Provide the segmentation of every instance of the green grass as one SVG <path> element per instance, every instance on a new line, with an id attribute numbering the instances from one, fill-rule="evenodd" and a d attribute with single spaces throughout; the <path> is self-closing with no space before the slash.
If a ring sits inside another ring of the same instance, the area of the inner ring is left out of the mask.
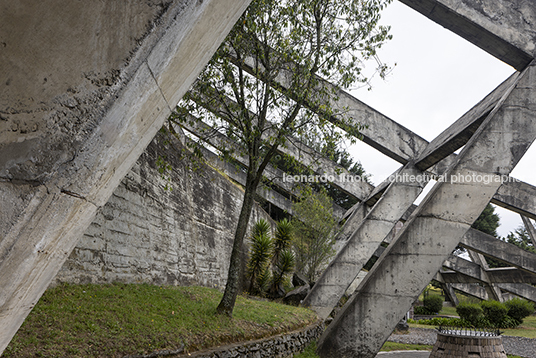
<path id="1" fill-rule="evenodd" d="M 1 357 L 122 357 L 128 354 L 145 354 L 158 350 L 174 350 L 184 345 L 186 352 L 243 340 L 256 339 L 305 326 L 315 321 L 317 317 L 311 310 L 257 300 L 251 300 L 238 296 L 233 319 L 215 314 L 215 309 L 222 295 L 218 290 L 198 287 L 176 287 L 114 284 L 110 285 L 63 285 L 47 290 L 30 314 Z"/>

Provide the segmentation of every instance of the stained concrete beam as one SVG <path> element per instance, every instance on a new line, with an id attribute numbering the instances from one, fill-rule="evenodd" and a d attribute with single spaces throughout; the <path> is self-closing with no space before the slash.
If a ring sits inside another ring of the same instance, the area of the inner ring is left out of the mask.
<path id="1" fill-rule="evenodd" d="M 186 130 L 207 143 L 217 148 L 227 148 L 233 150 L 232 157 L 246 167 L 249 165 L 249 160 L 246 156 L 242 155 L 240 146 L 235 142 L 215 129 L 209 126 L 195 117 L 191 116 L 192 121 L 186 121 L 180 125 Z M 311 148 L 301 144 L 307 151 L 300 151 L 299 153 L 290 150 L 286 147 L 280 147 L 277 152 L 293 156 L 300 155 L 297 160 L 304 159 L 308 163 L 314 162 L 316 163 L 321 162 L 324 164 L 322 172 L 317 172 L 318 176 L 327 173 L 335 173 L 347 170 L 318 153 Z M 288 193 L 298 197 L 300 195 L 294 183 L 283 180 L 286 173 L 279 169 L 268 164 L 263 174 L 268 180 Z M 334 181 L 330 183 L 346 192 L 357 187 L 351 184 L 358 184 L 358 182 L 349 182 L 340 179 L 343 177 L 333 175 Z M 340 219 L 347 211 L 338 205 L 334 205 L 334 212 Z M 369 191 L 372 185 L 365 182 L 358 185 L 361 189 Z M 315 155 L 307 155 L 312 152 Z M 295 149 L 295 146 L 290 147 Z"/>
<path id="2" fill-rule="evenodd" d="M 318 352 L 322 357 L 374 357 L 399 321 L 456 246 L 461 238 L 489 202 L 499 187 L 501 182 L 484 183 L 476 180 L 462 183 L 453 181 L 439 182 L 435 185 L 369 273 L 360 286 L 356 295 L 349 300 L 320 338 Z M 536 128 L 533 124 L 536 107 L 536 67 L 532 64 L 521 76 L 508 97 L 500 101 L 462 151 L 448 173 L 449 177 L 498 174 L 507 176 L 536 138 Z"/>
<path id="3" fill-rule="evenodd" d="M 219 156 L 205 148 L 199 148 L 202 152 L 204 157 L 210 165 L 220 170 L 230 178 L 241 185 L 245 186 L 246 182 L 246 174 L 235 166 L 228 162 L 221 160 Z M 289 213 L 293 216 L 292 201 L 276 191 L 268 187 L 262 185 L 257 188 L 257 194 L 262 198 L 278 208 Z M 345 209 L 336 204 L 333 204 L 333 215 L 338 219 L 342 218 L 346 211 Z M 292 190 L 291 193 L 297 197 L 300 195 L 297 191 Z"/>
<path id="4" fill-rule="evenodd" d="M 456 121 L 433 140 L 429 144 L 424 151 L 415 162 L 416 167 L 422 170 L 426 170 L 453 153 L 460 148 L 465 145 L 496 104 L 508 91 L 519 75 L 517 71 L 487 96 Z"/>
<path id="5" fill-rule="evenodd" d="M 536 287 L 527 284 L 521 283 L 504 283 L 498 285 L 501 289 L 505 291 L 534 302 L 536 302 Z"/>
<path id="6" fill-rule="evenodd" d="M 536 55 L 536 30 L 534 26 L 536 22 L 536 9 L 532 1 L 520 0 L 499 0 L 482 2 L 478 0 L 468 0 L 460 2 L 459 0 L 399 0 L 432 20 L 464 38 L 475 45 L 520 71 L 524 69 Z"/>
<path id="7" fill-rule="evenodd" d="M 313 95 L 326 92 L 321 89 L 326 87 L 328 92 L 334 94 L 329 99 L 329 104 L 335 111 L 337 115 L 329 117 L 332 122 L 351 134 L 361 138 L 364 142 L 393 159 L 403 164 L 416 157 L 424 148 L 428 144 L 425 140 L 401 125 L 362 102 L 343 90 L 318 77 L 319 90 L 313 91 Z M 287 71 L 281 70 L 274 82 L 284 91 L 289 90 L 293 75 L 292 69 L 294 65 L 289 63 Z M 236 61 L 236 65 L 255 76 L 257 72 L 254 67 L 259 63 L 252 58 L 248 58 L 244 61 Z M 315 113 L 323 114 L 315 105 L 321 99 L 312 97 L 306 102 L 306 106 Z M 368 127 L 357 131 L 362 126 Z M 287 94 L 292 98 L 292 93 Z M 343 122 L 349 125 L 342 125 Z"/>
<path id="8" fill-rule="evenodd" d="M 504 183 L 499 189 L 492 199 L 492 203 L 520 214 L 536 220 L 536 187 L 524 182 L 517 180 L 512 180 Z"/>
<path id="9" fill-rule="evenodd" d="M 3 204 L 0 208 L 0 348 L 1 353 L 59 269 L 89 224 L 98 207 L 104 205 L 115 188 L 154 136 L 178 101 L 190 86 L 248 4 L 248 0 L 200 1 L 106 1 L 73 3 L 54 0 L 22 7 L 18 2 L 4 2 L 0 17 L 3 48 L 0 55 L 0 195 Z"/>
<path id="10" fill-rule="evenodd" d="M 379 200 L 359 223 L 351 236 L 346 242 L 344 246 L 330 263 L 302 303 L 304 306 L 312 308 L 323 319 L 327 318 L 369 259 L 393 229 L 400 219 L 420 194 L 427 182 L 415 180 L 424 173 L 416 168 L 409 162 L 402 170 L 396 173 L 400 178 L 392 182 Z"/>
<path id="11" fill-rule="evenodd" d="M 533 245 L 536 247 L 536 230 L 530 220 L 530 219 L 522 215 L 521 214 L 522 220 L 530 238 Z"/>
<path id="12" fill-rule="evenodd" d="M 489 256 L 507 263 L 520 269 L 536 275 L 536 254 L 524 250 L 512 244 L 500 240 L 492 236 L 471 228 L 464 234 L 459 245 L 473 251 L 478 252 L 486 256 Z"/>
<path id="13" fill-rule="evenodd" d="M 454 283 L 450 285 L 454 288 L 454 289 L 463 293 L 481 300 L 488 300 L 489 296 L 484 287 L 474 283 Z"/>
<path id="14" fill-rule="evenodd" d="M 447 283 L 466 282 L 477 282 L 485 284 L 504 283 L 529 283 L 536 282 L 536 273 L 530 273 L 519 269 L 515 267 L 497 268 L 485 270 L 479 265 L 475 263 L 456 256 L 450 256 L 443 264 L 443 266 L 460 274 L 471 279 L 471 281 L 461 280 L 457 281 L 458 278 L 451 278 L 446 275 L 442 275 Z"/>

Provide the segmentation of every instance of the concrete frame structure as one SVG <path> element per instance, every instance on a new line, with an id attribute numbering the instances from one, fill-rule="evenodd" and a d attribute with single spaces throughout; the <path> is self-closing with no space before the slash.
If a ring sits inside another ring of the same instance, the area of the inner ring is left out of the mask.
<path id="1" fill-rule="evenodd" d="M 365 141 L 392 158 L 404 164 L 413 161 L 422 174 L 426 169 L 436 174 L 469 175 L 508 174 L 534 139 L 532 91 L 534 66 L 527 67 L 533 58 L 534 29 L 523 27 L 523 34 L 518 28 L 525 15 L 525 24 L 533 24 L 534 10 L 520 11 L 526 5 L 518 1 L 509 14 L 503 2 L 499 1 L 484 10 L 469 1 L 458 7 L 452 1 L 403 1 L 436 21 L 453 30 L 494 55 L 510 63 L 519 70 L 524 69 L 523 75 L 516 73 L 429 144 L 340 90 L 339 103 L 332 103 L 333 107 L 346 106 L 353 117 L 370 125 L 363 132 Z M 410 305 L 435 272 L 487 203 L 488 199 L 480 200 L 483 195 L 497 204 L 534 218 L 534 188 L 524 183 L 507 183 L 501 185 L 461 187 L 455 182 L 438 184 L 385 253 L 375 268 L 365 279 L 357 291 L 357 295 L 347 304 L 321 339 L 319 350 L 323 356 L 373 356 L 399 319 L 395 315 L 382 322 L 385 311 L 380 307 L 391 307 L 404 296 L 406 305 Z M 305 301 L 323 317 L 327 315 L 358 274 L 363 264 L 387 237 L 391 230 L 383 229 L 363 230 L 367 238 L 359 237 L 361 228 L 383 216 L 398 217 L 390 223 L 391 228 L 403 215 L 391 207 L 387 213 L 379 207 L 391 190 L 375 189 L 384 195 L 372 209 L 376 214 L 368 213 L 363 202 L 351 212 L 356 216 L 346 233 L 351 238 L 329 267 Z M 504 270 L 489 270 L 480 252 L 480 244 L 473 241 L 471 248 L 479 251 L 471 256 L 480 263 L 478 282 L 484 283 L 489 296 L 501 300 L 501 282 L 530 282 L 531 276 L 514 277 Z M 429 237 L 423 242 L 421 230 L 433 232 L 432 227 L 447 235 L 445 231 L 459 232 L 444 245 Z M 413 251 L 408 243 L 410 239 L 418 245 L 437 245 L 444 257 L 440 260 L 435 253 Z M 490 156 L 503 154 L 510 145 L 523 149 L 517 153 L 509 153 L 508 163 L 500 160 L 494 163 Z M 514 116 L 522 116 L 532 134 L 524 138 L 520 128 L 511 123 Z M 472 204 L 464 213 L 454 213 L 454 207 L 449 211 L 442 208 L 453 205 L 448 196 L 454 196 L 458 205 Z M 501 25 L 509 30 L 499 29 L 491 15 L 495 9 L 505 16 Z M 417 269 L 421 279 L 393 277 L 405 268 L 409 276 L 414 276 L 412 268 Z M 409 265 L 407 258 L 411 255 L 421 258 L 427 257 L 428 264 L 418 264 L 416 259 Z M 505 136 L 515 137 L 504 143 L 500 137 L 490 134 L 500 128 Z M 277 80 L 284 89 L 288 74 L 282 74 Z M 443 272 L 443 281 L 455 282 L 449 272 Z M 483 148 L 483 141 L 496 141 L 495 147 Z M 464 145 L 463 158 L 451 154 Z M 511 109 L 520 104 L 525 113 L 513 113 Z M 371 240 L 371 247 L 366 248 L 369 237 L 377 234 L 379 238 Z M 408 136 L 412 139 L 397 147 L 404 136 Z M 470 157 L 485 158 L 486 166 Z M 390 198 L 390 205 L 406 204 Z M 385 133 L 397 127 L 396 136 Z M 386 281 L 392 281 L 393 290 L 386 287 Z M 519 200 L 525 193 L 530 193 L 527 200 Z M 370 316 L 370 312 L 378 312 L 373 320 Z M 520 267 L 530 263 L 523 259 Z M 479 199 L 466 199 L 475 194 Z M 389 280 L 385 272 L 393 272 Z M 463 192 L 466 198 L 457 198 Z M 463 281 L 458 274 L 457 281 Z M 411 141 L 412 146 L 404 146 Z M 528 297 L 534 299 L 529 292 Z"/>
<path id="2" fill-rule="evenodd" d="M 249 1 L 168 1 L 163 4 L 126 2 L 113 12 L 110 0 L 100 7 L 87 4 L 85 9 L 74 9 L 57 0 L 50 0 L 49 12 L 38 6 L 23 11 L 14 3 L 4 5 L 0 23 L 2 92 L 0 114 L 0 192 L 3 204 L 0 210 L 0 326 L 0 353 L 7 344 L 65 259 L 98 208 L 104 204 L 112 191 L 154 135 L 246 6 Z M 351 191 L 362 202 L 346 213 L 346 233 L 340 240 L 348 243 L 325 274 L 327 282 L 316 286 L 308 300 L 330 298 L 320 304 L 323 315 L 359 274 L 364 259 L 377 251 L 380 243 L 391 241 L 391 229 L 401 219 L 407 222 L 319 342 L 319 351 L 323 357 L 373 357 L 411 303 L 442 266 L 458 242 L 488 256 L 497 243 L 483 245 L 486 240 L 479 236 L 475 243 L 468 228 L 489 201 L 520 213 L 525 218 L 536 219 L 536 188 L 521 182 L 481 185 L 446 182 L 438 184 L 408 219 L 407 213 L 419 189 L 414 183 L 400 183 Z M 475 0 L 400 0 L 511 65 L 519 71 L 430 143 L 342 91 L 335 106 L 349 107 L 351 115 L 360 123 L 370 125 L 363 132 L 365 142 L 417 173 L 452 174 L 508 174 L 535 138 L 534 65 L 529 66 L 536 54 L 536 10 L 524 0 L 493 0 L 481 8 Z M 500 258 L 531 274 L 516 273 L 518 278 L 500 278 L 484 266 L 472 279 L 523 296 L 535 297 L 523 283 L 534 273 L 534 257 L 521 253 L 522 262 L 502 254 Z M 87 35 L 91 59 L 85 51 L 72 51 L 83 46 L 67 40 L 70 26 Z M 13 46 L 29 24 L 44 36 L 28 41 L 28 47 Z M 356 250 L 366 243 L 362 236 L 375 222 L 383 222 L 369 246 L 357 259 Z M 439 278 L 446 282 L 462 282 L 461 271 L 455 281 L 447 270 Z M 71 17 L 76 24 L 48 26 L 52 23 L 62 24 L 58 17 Z M 322 288 L 338 287 L 336 296 L 322 295 Z M 408 193 L 403 203 L 395 200 L 405 189 Z M 451 154 L 463 145 L 467 145 L 459 156 Z M 465 212 L 459 212 L 460 203 L 467 203 Z M 279 200 L 277 206 L 287 206 L 289 201 Z M 40 83 L 43 91 L 29 90 Z M 381 205 L 396 204 L 396 211 Z M 458 271 L 468 270 L 464 265 L 456 265 Z M 331 168 L 330 162 L 322 161 L 322 167 Z M 103 42 L 90 43 L 101 35 Z M 534 230 L 531 224 L 529 231 L 534 241 Z M 58 66 L 67 73 L 60 77 Z"/>

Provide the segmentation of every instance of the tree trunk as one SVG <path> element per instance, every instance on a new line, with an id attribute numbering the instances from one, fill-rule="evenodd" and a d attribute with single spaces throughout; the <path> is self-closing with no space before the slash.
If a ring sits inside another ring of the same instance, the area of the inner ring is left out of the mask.
<path id="1" fill-rule="evenodd" d="M 244 238 L 246 234 L 256 191 L 256 185 L 254 184 L 254 180 L 247 180 L 244 196 L 244 199 L 239 217 L 237 227 L 235 233 L 231 255 L 227 281 L 223 297 L 217 308 L 217 313 L 221 314 L 225 314 L 232 317 L 232 314 L 238 292 L 239 282 L 241 275 L 241 254 Z"/>

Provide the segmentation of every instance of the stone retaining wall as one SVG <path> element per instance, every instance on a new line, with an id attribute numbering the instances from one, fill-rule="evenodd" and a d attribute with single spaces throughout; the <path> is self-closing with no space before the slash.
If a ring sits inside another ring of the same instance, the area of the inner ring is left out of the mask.
<path id="1" fill-rule="evenodd" d="M 308 344 L 313 340 L 319 338 L 325 327 L 323 323 L 318 322 L 300 330 L 295 331 L 260 340 L 252 341 L 233 345 L 223 346 L 215 349 L 180 355 L 177 357 L 206 358 L 216 358 L 245 357 L 259 358 L 264 357 L 276 358 L 289 357 L 296 353 L 303 351 Z"/>
<path id="2" fill-rule="evenodd" d="M 177 141 L 170 143 L 159 134 L 152 142 L 120 184 L 106 205 L 99 212 L 56 277 L 55 282 L 84 283 L 108 283 L 113 282 L 182 285 L 199 285 L 211 287 L 221 287 L 225 285 L 234 232 L 242 200 L 243 190 L 208 166 L 192 171 L 188 166 L 189 162 L 174 151 L 167 149 L 171 144 L 180 149 L 182 145 Z M 166 158 L 173 168 L 168 179 L 162 177 L 155 163 L 159 157 Z M 256 205 L 253 210 L 250 224 L 261 218 L 269 219 L 269 215 Z"/>

